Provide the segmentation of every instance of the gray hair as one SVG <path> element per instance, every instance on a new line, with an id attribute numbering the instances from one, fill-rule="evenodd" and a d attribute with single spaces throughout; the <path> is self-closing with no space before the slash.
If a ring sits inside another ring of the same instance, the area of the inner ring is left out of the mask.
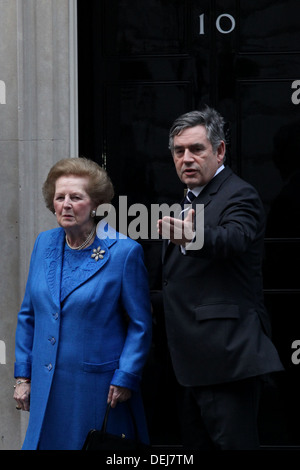
<path id="1" fill-rule="evenodd" d="M 205 127 L 207 133 L 207 137 L 211 144 L 214 152 L 216 152 L 222 140 L 225 142 L 225 137 L 224 126 L 225 122 L 222 116 L 214 109 L 207 106 L 201 110 L 192 111 L 182 115 L 175 120 L 170 130 L 169 135 L 169 148 L 173 155 L 174 147 L 174 137 L 180 134 L 184 129 L 201 125 Z"/>

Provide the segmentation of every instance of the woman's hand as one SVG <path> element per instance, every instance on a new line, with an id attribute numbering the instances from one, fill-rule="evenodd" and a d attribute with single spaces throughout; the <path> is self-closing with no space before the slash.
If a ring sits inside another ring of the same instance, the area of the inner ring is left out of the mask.
<path id="1" fill-rule="evenodd" d="M 111 408 L 115 408 L 118 402 L 123 402 L 128 400 L 131 396 L 131 390 L 127 388 L 123 387 L 119 387 L 114 385 L 111 385 L 109 390 L 107 402 L 111 404 Z"/>
<path id="2" fill-rule="evenodd" d="M 29 411 L 30 409 L 30 398 L 31 384 L 29 383 L 21 382 L 23 383 L 16 384 L 13 398 L 16 400 L 17 404 L 16 408 L 20 410 Z"/>

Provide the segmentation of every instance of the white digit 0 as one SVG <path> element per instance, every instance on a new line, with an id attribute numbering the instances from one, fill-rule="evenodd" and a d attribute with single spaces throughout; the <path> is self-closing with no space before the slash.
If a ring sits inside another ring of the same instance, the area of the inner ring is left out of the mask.
<path id="1" fill-rule="evenodd" d="M 228 14 L 223 14 L 219 16 L 216 21 L 216 26 L 219 32 L 223 34 L 228 34 L 232 32 L 235 28 L 235 20 L 233 16 Z M 224 18 L 224 17 L 228 18 L 231 22 L 231 27 L 229 30 L 225 31 L 225 30 L 221 28 L 220 23 L 222 18 Z"/>

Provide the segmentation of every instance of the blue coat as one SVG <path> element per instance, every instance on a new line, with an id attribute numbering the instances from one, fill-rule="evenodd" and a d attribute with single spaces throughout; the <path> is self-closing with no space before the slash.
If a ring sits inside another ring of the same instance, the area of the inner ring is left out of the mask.
<path id="1" fill-rule="evenodd" d="M 86 435 L 91 428 L 99 429 L 102 423 L 110 384 L 130 388 L 133 392 L 130 402 L 135 413 L 141 439 L 147 443 L 148 437 L 139 384 L 143 368 L 149 351 L 151 340 L 151 314 L 147 274 L 143 261 L 142 246 L 128 238 L 121 239 L 113 230 L 109 229 L 110 238 L 96 239 L 93 247 L 101 246 L 104 258 L 97 261 L 91 257 L 91 249 L 86 249 L 86 256 L 79 270 L 72 273 L 73 279 L 69 291 L 61 299 L 61 280 L 65 230 L 58 228 L 41 233 L 38 237 L 33 250 L 25 294 L 19 314 L 16 335 L 16 351 L 15 376 L 31 377 L 31 397 L 30 418 L 23 449 L 81 449 Z M 119 402 L 110 414 L 108 431 L 122 433 L 132 437 L 132 427 L 127 405 Z"/>

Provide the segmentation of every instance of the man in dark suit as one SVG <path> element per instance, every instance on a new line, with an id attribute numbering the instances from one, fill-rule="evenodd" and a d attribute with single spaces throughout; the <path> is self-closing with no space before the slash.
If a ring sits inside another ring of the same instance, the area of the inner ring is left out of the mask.
<path id="1" fill-rule="evenodd" d="M 207 107 L 202 110 L 185 114 L 175 121 L 170 131 L 170 146 L 178 176 L 194 194 L 187 192 L 188 202 L 194 198 L 189 210 L 179 217 L 165 217 L 158 221 L 158 231 L 165 238 L 163 258 L 163 293 L 168 343 L 175 374 L 179 383 L 184 387 L 185 397 L 183 442 L 186 447 L 201 449 L 255 449 L 259 447 L 257 418 L 262 376 L 283 369 L 276 350 L 270 339 L 270 322 L 263 303 L 261 266 L 264 236 L 264 213 L 261 201 L 255 189 L 232 172 L 230 168 L 224 166 L 225 152 L 224 120 L 214 109 Z M 204 243 L 201 249 L 193 249 L 200 231 L 196 227 L 201 214 L 204 209 Z"/>

